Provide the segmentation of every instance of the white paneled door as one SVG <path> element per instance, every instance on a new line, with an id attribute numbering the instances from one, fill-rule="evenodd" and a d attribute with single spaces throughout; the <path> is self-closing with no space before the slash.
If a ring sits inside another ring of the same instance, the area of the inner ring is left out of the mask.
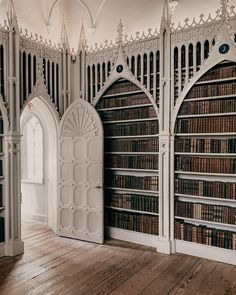
<path id="1" fill-rule="evenodd" d="M 80 99 L 71 105 L 65 113 L 60 124 L 58 176 L 59 180 L 58 203 L 58 234 L 62 236 L 89 241 L 99 243 L 103 243 L 104 239 L 104 215 L 103 192 L 103 127 L 99 116 L 94 108 L 86 101 Z"/>

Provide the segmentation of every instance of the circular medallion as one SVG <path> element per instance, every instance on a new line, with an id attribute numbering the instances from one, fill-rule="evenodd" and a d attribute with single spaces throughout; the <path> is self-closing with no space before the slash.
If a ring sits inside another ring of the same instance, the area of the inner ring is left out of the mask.
<path id="1" fill-rule="evenodd" d="M 118 65 L 116 68 L 116 70 L 119 74 L 120 73 L 123 71 L 123 66 L 122 65 Z"/>
<path id="2" fill-rule="evenodd" d="M 226 54 L 229 50 L 230 48 L 228 44 L 222 44 L 219 48 L 219 52 L 222 54 Z"/>

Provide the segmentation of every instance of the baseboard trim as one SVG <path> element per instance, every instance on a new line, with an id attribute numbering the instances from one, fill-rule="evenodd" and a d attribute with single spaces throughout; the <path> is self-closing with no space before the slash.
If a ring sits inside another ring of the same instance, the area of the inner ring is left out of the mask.
<path id="1" fill-rule="evenodd" d="M 22 219 L 30 220 L 32 221 L 36 221 L 40 222 L 47 223 L 47 217 L 46 215 L 30 212 L 22 212 Z"/>
<path id="2" fill-rule="evenodd" d="M 5 256 L 10 256 L 12 257 L 23 254 L 24 252 L 24 242 L 21 240 L 15 240 L 8 243 L 5 243 Z"/>

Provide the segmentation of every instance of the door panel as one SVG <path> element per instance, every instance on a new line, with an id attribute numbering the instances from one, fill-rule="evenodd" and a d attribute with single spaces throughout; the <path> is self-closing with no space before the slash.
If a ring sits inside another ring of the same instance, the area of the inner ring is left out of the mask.
<path id="1" fill-rule="evenodd" d="M 66 111 L 60 125 L 59 152 L 59 191 L 58 196 L 58 234 L 62 236 L 100 243 L 103 243 L 104 237 L 104 223 L 103 184 L 103 127 L 100 118 L 95 110 L 90 104 L 83 100 L 78 100 Z"/>

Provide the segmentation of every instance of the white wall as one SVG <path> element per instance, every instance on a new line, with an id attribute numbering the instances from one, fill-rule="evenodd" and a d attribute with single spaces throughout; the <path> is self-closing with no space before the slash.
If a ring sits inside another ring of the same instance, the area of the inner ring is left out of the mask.
<path id="1" fill-rule="evenodd" d="M 38 98 L 34 98 L 31 102 L 33 106 L 31 110 L 26 106 L 21 117 L 21 125 L 24 124 L 24 120 L 30 115 L 36 115 L 41 122 L 44 133 L 44 175 L 42 184 L 22 182 L 22 209 L 23 217 L 33 218 L 33 219 L 47 222 L 49 227 L 56 231 L 57 227 L 57 124 L 54 117 L 45 103 L 45 102 Z"/>

